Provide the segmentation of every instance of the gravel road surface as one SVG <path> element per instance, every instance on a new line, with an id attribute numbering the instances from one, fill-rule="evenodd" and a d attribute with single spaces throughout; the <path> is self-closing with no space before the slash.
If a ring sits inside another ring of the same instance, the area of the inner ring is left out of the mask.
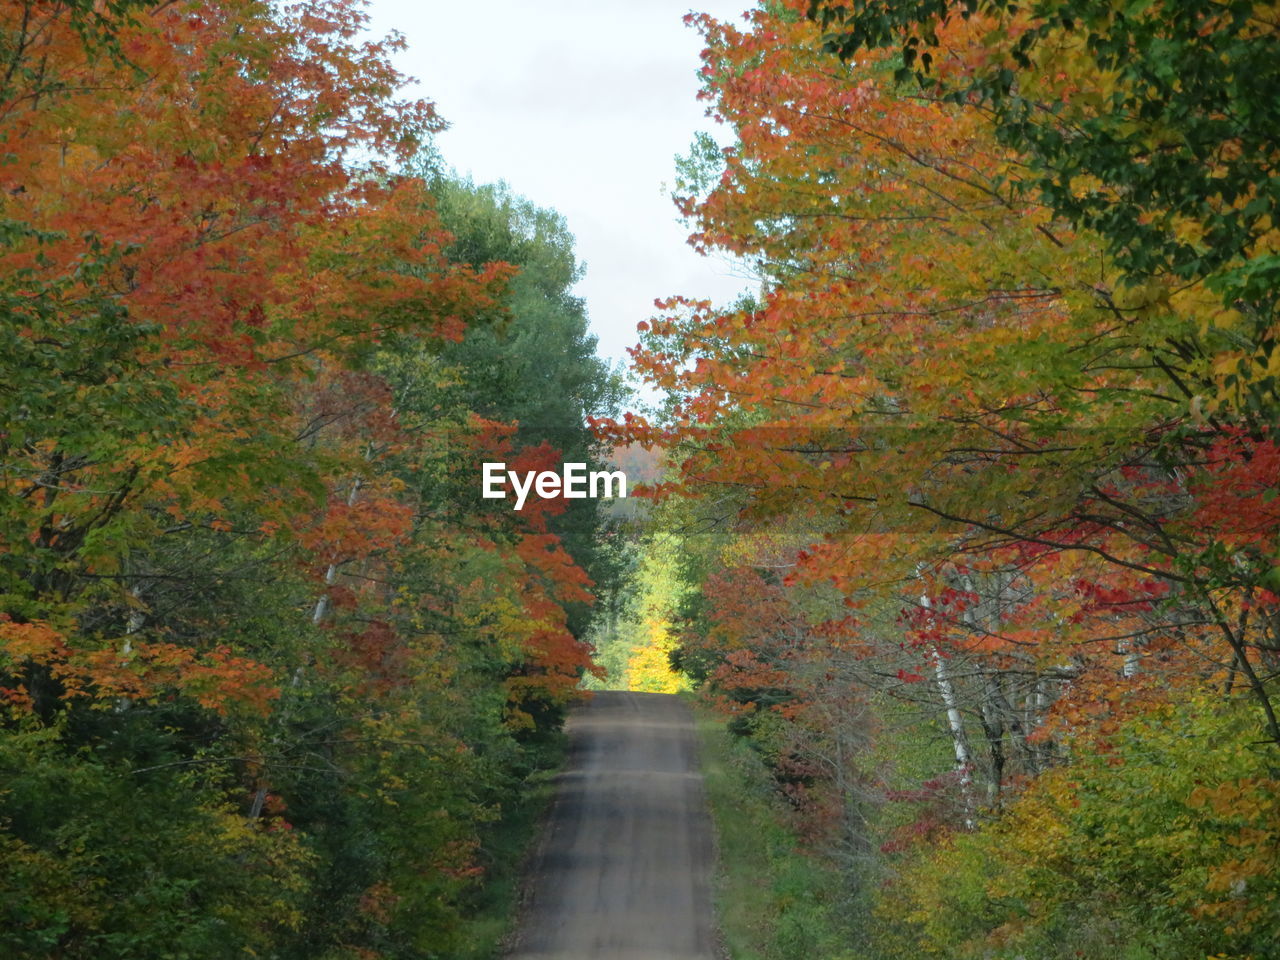
<path id="1" fill-rule="evenodd" d="M 570 755 L 529 881 L 529 895 L 510 958 L 519 960 L 717 960 L 710 889 L 713 843 L 697 760 L 692 716 L 686 704 L 675 695 L 603 692 L 575 710 L 569 721 Z"/>

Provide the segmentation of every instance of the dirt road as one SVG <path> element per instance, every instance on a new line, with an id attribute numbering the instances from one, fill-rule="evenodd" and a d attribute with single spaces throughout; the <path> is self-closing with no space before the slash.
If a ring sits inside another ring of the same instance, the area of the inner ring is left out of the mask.
<path id="1" fill-rule="evenodd" d="M 711 829 L 696 761 L 695 736 L 689 709 L 678 697 L 666 695 L 611 692 L 598 694 L 570 718 L 571 753 L 530 882 L 530 897 L 511 960 L 716 960 L 710 888 L 712 857 Z"/>

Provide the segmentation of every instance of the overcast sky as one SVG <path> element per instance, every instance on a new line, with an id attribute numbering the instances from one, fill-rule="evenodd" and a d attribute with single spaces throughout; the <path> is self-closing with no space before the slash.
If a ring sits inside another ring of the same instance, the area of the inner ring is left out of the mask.
<path id="1" fill-rule="evenodd" d="M 405 35 L 409 49 L 397 57 L 398 68 L 420 81 L 415 94 L 433 100 L 451 127 L 437 141 L 446 162 L 480 182 L 505 180 L 519 195 L 564 214 L 588 273 L 575 292 L 585 298 L 601 356 L 617 361 L 637 341 L 635 325 L 653 314 L 653 299 L 678 294 L 727 301 L 752 284 L 736 275 L 729 264 L 698 256 L 685 244 L 687 233 L 669 199 L 676 155 L 686 153 L 697 129 L 715 129 L 696 98 L 701 36 L 681 22 L 691 0 L 489 0 L 482 4 L 428 0 L 371 0 L 372 30 L 380 35 L 394 28 Z M 752 4 L 746 0 L 696 0 L 693 9 L 735 21 Z"/>

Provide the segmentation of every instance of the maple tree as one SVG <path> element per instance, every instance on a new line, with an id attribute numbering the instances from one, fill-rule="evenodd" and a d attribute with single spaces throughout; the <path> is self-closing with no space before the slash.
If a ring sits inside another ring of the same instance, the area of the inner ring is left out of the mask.
<path id="1" fill-rule="evenodd" d="M 582 309 L 567 295 L 578 269 L 564 224 L 515 197 L 489 211 L 511 242 L 470 257 L 461 247 L 476 214 L 449 203 L 484 190 L 424 173 L 420 159 L 441 123 L 430 103 L 402 99 L 390 56 L 401 40 L 369 41 L 362 5 L 338 0 L 272 5 L 239 0 L 157 4 L 20 1 L 1 11 L 0 303 L 0 700 L 2 945 L 11 956 L 85 956 L 417 956 L 459 946 L 486 870 L 511 870 L 483 848 L 496 823 L 524 801 L 528 773 L 554 760 L 558 724 L 591 660 L 586 641 L 594 515 L 556 529 L 564 502 L 542 500 L 516 518 L 478 504 L 478 463 L 498 451 L 517 462 L 549 463 L 559 452 L 520 426 L 521 412 L 484 377 L 532 348 L 491 338 L 498 327 L 547 328 L 536 348 L 580 387 L 544 416 L 547 435 L 590 448 L 585 416 L 609 411 L 618 389 L 591 354 Z"/>
<path id="2" fill-rule="evenodd" d="M 1236 85 L 1237 70 L 1263 56 L 1273 26 L 1257 4 L 1212 10 L 1144 3 L 1130 16 L 1110 4 L 796 4 L 761 4 L 743 26 L 691 16 L 706 39 L 703 98 L 734 136 L 728 147 L 704 137 L 681 164 L 678 202 L 698 248 L 735 254 L 759 274 L 760 294 L 727 307 L 675 296 L 642 329 L 634 366 L 670 397 L 663 416 L 608 425 L 614 437 L 663 446 L 675 466 L 656 493 L 687 502 L 682 524 L 725 533 L 686 542 L 703 557 L 685 571 L 689 602 L 669 610 L 680 638 L 673 659 L 734 714 L 733 727 L 756 743 L 820 851 L 843 862 L 857 890 L 883 882 L 939 885 L 931 904 L 972 913 L 974 954 L 1027 945 L 960 888 L 1002 862 L 997 822 L 1032 838 L 1028 784 L 1105 783 L 1108 766 L 1076 767 L 1079 755 L 1123 758 L 1121 745 L 1171 708 L 1181 720 L 1209 695 L 1222 698 L 1240 749 L 1261 781 L 1280 738 L 1275 709 L 1275 524 L 1269 293 L 1241 284 L 1269 269 L 1270 141 L 1244 105 L 1268 94 Z M 902 956 L 921 950 L 921 924 L 939 923 L 928 948 L 949 956 L 957 929 L 928 906 L 905 917 Z M 926 856 L 922 846 L 957 834 L 956 851 L 983 848 L 983 861 L 948 853 L 895 881 L 894 864 Z M 942 732 L 910 762 L 888 758 L 902 727 Z M 1178 88 L 1174 51 L 1218 64 Z M 1253 948 L 1251 927 L 1204 933 L 1242 956 Z M 1217 151 L 1189 177 L 1179 177 L 1182 141 Z M 1020 921 L 1044 943 L 1061 942 L 1035 919 Z M 1163 863 L 1135 896 L 1157 896 Z M 1211 902 L 1212 885 L 1178 895 Z M 1246 909 L 1267 910 L 1262 889 Z M 1217 112 L 1230 95 L 1240 114 Z M 1108 956 L 1105 933 L 1089 949 Z"/>
<path id="3" fill-rule="evenodd" d="M 1129 286 L 1203 284 L 1221 299 L 1217 309 L 1201 310 L 1209 324 L 1189 325 L 1162 345 L 1199 375 L 1174 378 L 1174 384 L 1267 417 L 1275 384 L 1272 362 L 1275 319 L 1276 256 L 1273 127 L 1277 120 L 1274 92 L 1280 80 L 1268 49 L 1277 29 L 1272 5 L 1250 1 L 1120 4 L 1074 0 L 1025 6 L 1002 2 L 928 2 L 887 9 L 814 0 L 805 12 L 823 26 L 823 45 L 847 60 L 867 48 L 897 48 L 901 55 L 900 77 L 912 79 L 932 96 L 981 102 L 997 139 L 1017 150 L 1026 162 L 1016 178 L 1057 214 L 1102 236 Z M 964 18 L 982 22 L 984 54 L 977 58 L 949 47 L 948 22 Z M 1157 292 L 1148 307 L 1168 309 Z"/>

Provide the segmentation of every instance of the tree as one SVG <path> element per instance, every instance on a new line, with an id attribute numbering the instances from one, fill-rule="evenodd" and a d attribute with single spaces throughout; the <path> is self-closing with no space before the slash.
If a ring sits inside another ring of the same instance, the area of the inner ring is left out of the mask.
<path id="1" fill-rule="evenodd" d="M 956 912 L 935 932 L 927 906 L 906 920 L 910 939 L 898 955 L 938 950 L 970 907 L 974 955 L 1015 942 L 1008 913 L 986 910 L 985 870 L 1000 870 L 999 846 L 964 840 L 1023 810 L 1026 784 L 1069 778 L 1078 755 L 1112 757 L 1123 738 L 1170 711 L 1191 724 L 1202 697 L 1221 698 L 1223 712 L 1257 711 L 1216 758 L 1242 750 L 1260 765 L 1280 740 L 1274 705 L 1274 517 L 1259 498 L 1275 483 L 1266 383 L 1266 311 L 1219 300 L 1219 281 L 1248 260 L 1262 270 L 1271 239 L 1239 194 L 1212 208 L 1235 238 L 1219 262 L 1188 266 L 1183 249 L 1201 249 L 1169 169 L 1134 155 L 1140 171 L 1102 165 L 1097 182 L 1071 180 L 1082 215 L 1055 195 L 1049 162 L 1004 129 L 1006 103 L 1034 97 L 1039 134 L 1076 158 L 1102 155 L 1114 104 L 1092 55 L 1128 30 L 1099 27 L 1092 48 L 1056 20 L 1037 35 L 1033 13 L 992 5 L 940 21 L 915 42 L 934 46 L 925 81 L 903 84 L 903 35 L 893 26 L 935 6 L 836 5 L 826 28 L 806 17 L 808 3 L 762 4 L 744 28 L 694 16 L 706 39 L 703 98 L 737 138 L 717 156 L 703 140 L 681 172 L 694 246 L 739 255 L 760 273 L 760 298 L 726 307 L 674 296 L 643 329 L 635 367 L 669 395 L 663 415 L 611 425 L 617 438 L 663 446 L 674 468 L 657 493 L 689 501 L 699 520 L 729 540 L 689 568 L 691 602 L 675 656 L 769 760 L 776 781 L 805 810 L 840 796 L 813 846 L 832 858 L 847 852 L 851 881 L 861 891 L 902 865 L 901 883 Z M 989 93 L 979 86 L 1030 31 L 1036 72 Z M 1160 168 L 1168 216 L 1131 181 L 1120 198 L 1106 175 L 1145 177 Z M 839 42 L 839 17 L 861 30 L 857 56 L 841 60 L 823 45 Z M 1245 171 L 1251 162 L 1227 149 L 1220 170 Z M 1135 137 L 1153 136 L 1158 120 L 1137 115 Z M 955 842 L 932 859 L 919 842 Z M 868 911 L 896 896 L 864 893 Z M 1189 62 L 1216 56 L 1208 43 Z M 1241 143 L 1266 138 L 1252 125 Z"/>
<path id="2" fill-rule="evenodd" d="M 1142 324 L 1145 312 L 1168 312 L 1167 289 L 1205 288 L 1219 303 L 1190 318 L 1154 346 L 1166 363 L 1171 386 L 1191 399 L 1245 409 L 1268 424 L 1274 420 L 1275 289 L 1279 278 L 1274 222 L 1277 202 L 1275 129 L 1280 78 L 1271 52 L 1277 27 L 1270 3 L 1237 2 L 1147 3 L 1123 6 L 1102 2 L 1042 2 L 1027 7 L 1005 2 L 928 0 L 887 9 L 814 0 L 806 11 L 824 30 L 824 46 L 844 59 L 887 49 L 901 56 L 897 76 L 927 97 L 977 104 L 990 119 L 993 134 L 1022 158 L 1011 181 L 1063 219 L 1102 237 L 1127 286 L 1148 291 L 1138 312 L 1117 306 L 1117 316 Z M 957 40 L 959 19 L 979 24 L 985 53 L 977 60 Z"/>
<path id="3" fill-rule="evenodd" d="M 586 578 L 546 525 L 557 504 L 541 503 L 524 518 L 470 513 L 480 459 L 493 450 L 534 464 L 555 454 L 546 444 L 511 442 L 517 427 L 487 418 L 439 381 L 481 375 L 448 350 L 508 310 L 519 265 L 458 257 L 426 182 L 404 170 L 438 120 L 430 104 L 398 101 L 389 43 L 364 43 L 359 5 L 310 1 L 283 7 L 231 0 L 173 5 L 13 3 L 3 12 L 1 325 L 0 330 L 0 758 L 7 784 L 0 796 L 4 948 L 14 957 L 232 956 L 418 956 L 455 947 L 488 859 L 481 842 L 506 803 L 519 804 L 526 774 L 549 759 L 555 724 L 589 664 L 589 648 L 569 630 L 567 608 L 587 605 Z M 581 381 L 580 399 L 605 397 L 572 303 L 545 343 Z M 550 233 L 521 241 L 546 260 L 548 302 L 573 260 L 552 216 L 539 214 Z M 482 357 L 512 368 L 514 360 L 496 345 Z M 454 478 L 437 492 L 423 480 Z"/>

